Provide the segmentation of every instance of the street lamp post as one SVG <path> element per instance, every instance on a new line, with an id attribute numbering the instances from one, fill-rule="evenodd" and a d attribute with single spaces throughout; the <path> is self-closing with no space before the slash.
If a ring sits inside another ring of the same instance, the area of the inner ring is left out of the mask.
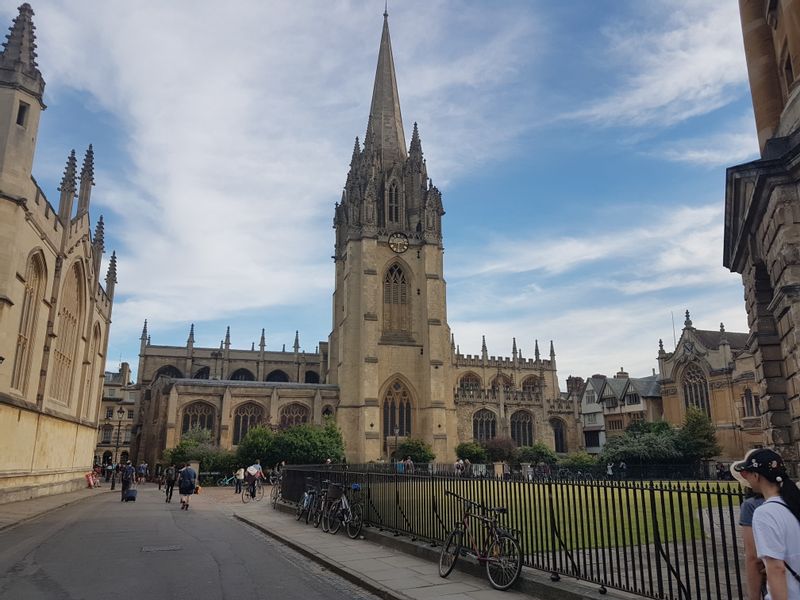
<path id="1" fill-rule="evenodd" d="M 116 473 L 118 465 L 118 453 L 120 445 L 121 422 L 125 415 L 125 411 L 121 405 L 116 412 L 118 417 L 118 423 L 117 432 L 113 462 L 115 466 L 114 470 L 112 470 L 111 490 L 115 490 L 116 480 Z M 110 419 L 106 419 L 107 422 L 110 422 Z"/>

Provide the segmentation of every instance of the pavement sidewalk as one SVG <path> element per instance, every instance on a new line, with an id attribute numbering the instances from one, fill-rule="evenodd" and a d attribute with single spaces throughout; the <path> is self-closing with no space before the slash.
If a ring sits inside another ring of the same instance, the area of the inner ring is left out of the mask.
<path id="1" fill-rule="evenodd" d="M 564 579 L 557 583 L 550 582 L 548 574 L 524 568 L 523 575 L 511 590 L 503 592 L 492 589 L 485 576 L 475 576 L 484 572 L 473 565 L 472 570 L 476 575 L 458 570 L 458 565 L 468 562 L 463 558 L 448 578 L 441 578 L 438 573 L 438 555 L 441 548 L 434 548 L 370 528 L 363 531 L 364 539 L 352 540 L 342 532 L 332 536 L 294 519 L 293 515 L 285 510 L 273 510 L 265 498 L 264 502 L 244 505 L 233 502 L 228 505 L 235 517 L 285 544 L 371 592 L 388 600 L 423 600 L 443 598 L 447 600 L 546 600 L 551 599 L 568 600 L 581 598 L 594 599 L 621 598 L 617 593 L 601 595 L 596 588 Z"/>
<path id="2" fill-rule="evenodd" d="M 82 500 L 110 491 L 110 483 L 103 483 L 101 487 L 90 489 L 86 488 L 72 492 L 52 495 L 4 504 L 0 504 L 0 531 L 10 528 L 52 511 Z M 120 488 L 118 485 L 115 492 L 119 492 Z"/>

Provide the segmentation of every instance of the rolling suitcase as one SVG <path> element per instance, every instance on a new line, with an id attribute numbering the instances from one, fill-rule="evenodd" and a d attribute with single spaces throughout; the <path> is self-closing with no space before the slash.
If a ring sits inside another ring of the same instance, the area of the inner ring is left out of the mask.
<path id="1" fill-rule="evenodd" d="M 124 494 L 123 501 L 128 502 L 135 502 L 136 500 L 137 494 L 137 490 L 135 489 L 127 489 Z"/>

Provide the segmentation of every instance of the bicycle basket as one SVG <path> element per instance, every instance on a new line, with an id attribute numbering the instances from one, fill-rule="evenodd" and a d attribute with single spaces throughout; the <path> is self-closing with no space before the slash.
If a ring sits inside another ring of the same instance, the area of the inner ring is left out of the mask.
<path id="1" fill-rule="evenodd" d="M 339 499 L 343 494 L 344 489 L 342 485 L 337 483 L 333 483 L 329 487 L 327 493 L 328 499 L 333 500 Z"/>

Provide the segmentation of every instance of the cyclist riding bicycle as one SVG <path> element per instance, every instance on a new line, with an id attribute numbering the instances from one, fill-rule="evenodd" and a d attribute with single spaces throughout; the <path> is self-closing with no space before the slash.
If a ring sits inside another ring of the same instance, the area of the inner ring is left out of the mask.
<path id="1" fill-rule="evenodd" d="M 260 460 L 256 460 L 254 464 L 250 466 L 246 469 L 245 477 L 248 487 L 249 492 L 252 498 L 255 498 L 256 494 L 256 482 L 264 477 L 263 470 L 260 464 Z"/>

